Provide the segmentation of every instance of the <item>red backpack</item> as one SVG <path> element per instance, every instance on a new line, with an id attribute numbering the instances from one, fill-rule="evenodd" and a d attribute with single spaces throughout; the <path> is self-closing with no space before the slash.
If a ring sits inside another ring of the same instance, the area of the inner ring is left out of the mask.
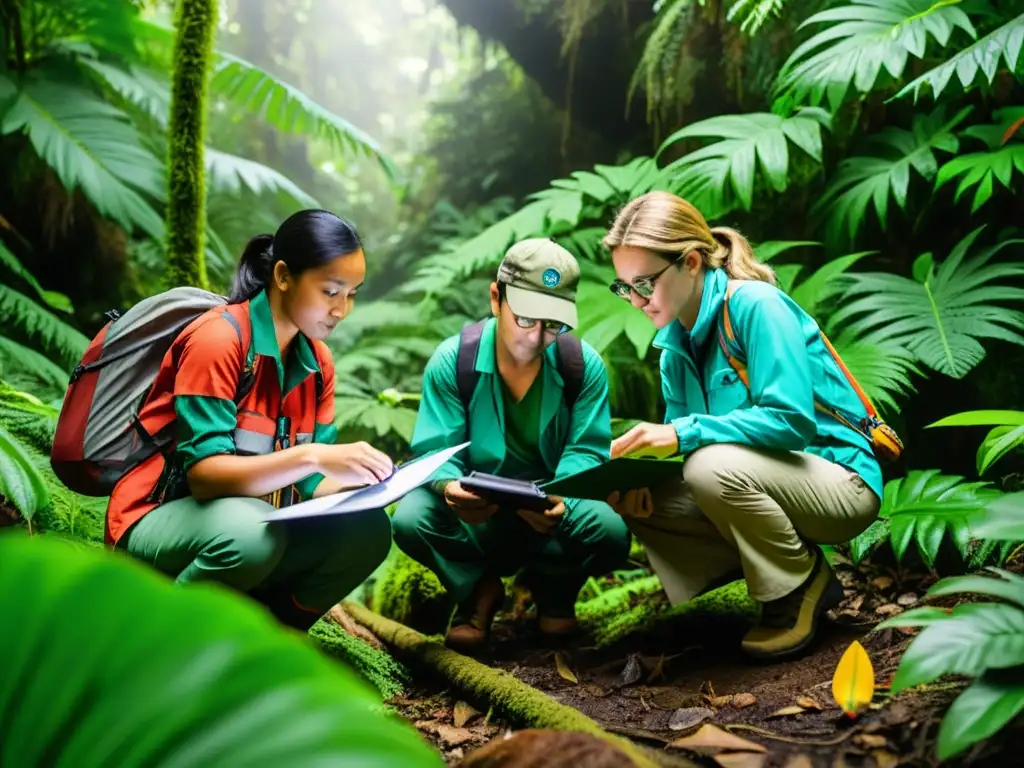
<path id="1" fill-rule="evenodd" d="M 106 496 L 127 471 L 172 443 L 173 420 L 164 434 L 151 435 L 143 428 L 138 415 L 167 352 L 176 338 L 188 325 L 211 309 L 223 307 L 224 317 L 232 323 L 244 348 L 250 349 L 236 395 L 236 404 L 252 386 L 253 354 L 249 341 L 251 330 L 249 315 L 243 305 L 228 305 L 226 297 L 194 287 L 181 287 L 144 299 L 121 316 L 116 310 L 106 313 L 110 320 L 93 339 L 71 377 L 58 420 L 51 453 L 51 466 L 59 479 L 71 490 L 87 496 Z"/>

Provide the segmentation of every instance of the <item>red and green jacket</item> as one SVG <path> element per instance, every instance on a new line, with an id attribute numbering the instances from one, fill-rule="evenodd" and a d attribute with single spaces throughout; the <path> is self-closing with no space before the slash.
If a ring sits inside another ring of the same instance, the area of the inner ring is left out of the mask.
<path id="1" fill-rule="evenodd" d="M 266 291 L 249 301 L 211 310 L 187 326 L 170 347 L 138 415 L 144 430 L 153 436 L 173 422 L 175 439 L 166 454 L 155 454 L 125 474 L 112 491 L 106 515 L 106 541 L 114 546 L 134 523 L 158 505 L 188 495 L 185 473 L 197 462 L 217 454 L 258 455 L 309 442 L 334 443 L 337 435 L 334 420 L 334 363 L 325 343 L 297 334 L 286 360 L 282 362 Z M 324 476 L 316 473 L 264 499 L 278 507 L 311 497 Z M 240 380 L 247 365 L 252 374 L 252 387 L 236 404 Z"/>

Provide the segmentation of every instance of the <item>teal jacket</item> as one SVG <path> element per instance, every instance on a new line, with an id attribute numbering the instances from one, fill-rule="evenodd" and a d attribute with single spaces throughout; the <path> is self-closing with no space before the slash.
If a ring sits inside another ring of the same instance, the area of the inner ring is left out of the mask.
<path id="1" fill-rule="evenodd" d="M 855 471 L 881 499 L 883 485 L 881 469 L 867 438 L 814 408 L 814 397 L 847 413 L 865 416 L 864 406 L 820 339 L 818 324 L 787 295 L 770 284 L 748 280 L 734 290 L 729 302 L 731 324 L 746 361 L 750 382 L 749 391 L 731 366 L 718 341 L 718 325 L 729 277 L 722 269 L 708 269 L 705 274 L 701 306 L 691 334 L 676 321 L 659 331 L 653 344 L 662 350 L 660 365 L 663 395 L 666 403 L 666 423 L 672 423 L 679 438 L 679 452 L 685 454 L 709 444 L 732 443 L 767 449 L 804 451 Z M 703 367 L 698 365 L 697 357 L 704 357 Z"/>
<path id="2" fill-rule="evenodd" d="M 413 453 L 418 456 L 472 439 L 470 446 L 445 464 L 432 476 L 433 484 L 461 478 L 473 470 L 500 475 L 506 455 L 503 397 L 495 360 L 496 322 L 493 318 L 487 322 L 480 340 L 476 369 L 480 375 L 469 406 L 471 429 L 467 432 L 466 414 L 457 389 L 456 364 L 459 342 L 459 335 L 445 339 L 428 361 L 423 379 L 422 396 L 411 446 Z M 583 342 L 584 375 L 581 390 L 571 413 L 563 398 L 564 382 L 557 368 L 555 343 L 546 350 L 540 375 L 544 377 L 539 429 L 541 458 L 552 479 L 561 479 L 609 460 L 611 437 L 607 374 L 601 357 L 589 344 Z M 578 500 L 566 499 L 567 508 L 572 508 Z"/>

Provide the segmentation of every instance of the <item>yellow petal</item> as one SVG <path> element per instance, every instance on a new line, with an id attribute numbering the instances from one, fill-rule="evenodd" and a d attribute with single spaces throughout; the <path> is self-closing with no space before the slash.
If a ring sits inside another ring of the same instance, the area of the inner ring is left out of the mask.
<path id="1" fill-rule="evenodd" d="M 833 677 L 832 686 L 833 697 L 840 708 L 845 714 L 852 717 L 863 707 L 871 702 L 873 696 L 875 684 L 874 670 L 867 652 L 859 642 L 855 641 L 847 649 L 840 660 Z"/>

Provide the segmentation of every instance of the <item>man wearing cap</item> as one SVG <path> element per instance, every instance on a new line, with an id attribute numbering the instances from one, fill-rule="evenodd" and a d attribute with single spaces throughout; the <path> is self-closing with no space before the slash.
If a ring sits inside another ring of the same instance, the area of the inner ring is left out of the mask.
<path id="1" fill-rule="evenodd" d="M 413 491 L 400 502 L 392 521 L 395 542 L 411 557 L 431 569 L 459 604 L 445 643 L 461 651 L 472 652 L 487 644 L 492 619 L 505 597 L 501 577 L 521 569 L 537 606 L 539 630 L 549 636 L 563 636 L 576 630 L 574 604 L 585 579 L 623 566 L 629 553 L 629 531 L 623 521 L 606 503 L 579 499 L 554 499 L 544 512 L 505 508 L 469 491 L 458 482 L 472 471 L 539 482 L 572 475 L 608 460 L 611 440 L 607 374 L 599 354 L 590 345 L 563 334 L 577 325 L 576 290 L 581 272 L 573 255 L 547 238 L 524 239 L 508 250 L 490 287 L 492 317 L 476 329 L 476 358 L 466 357 L 466 333 L 444 340 L 427 364 L 412 450 L 418 455 L 470 440 L 470 447 L 442 466 L 430 486 Z M 470 391 L 459 392 L 468 365 L 476 383 Z"/>

